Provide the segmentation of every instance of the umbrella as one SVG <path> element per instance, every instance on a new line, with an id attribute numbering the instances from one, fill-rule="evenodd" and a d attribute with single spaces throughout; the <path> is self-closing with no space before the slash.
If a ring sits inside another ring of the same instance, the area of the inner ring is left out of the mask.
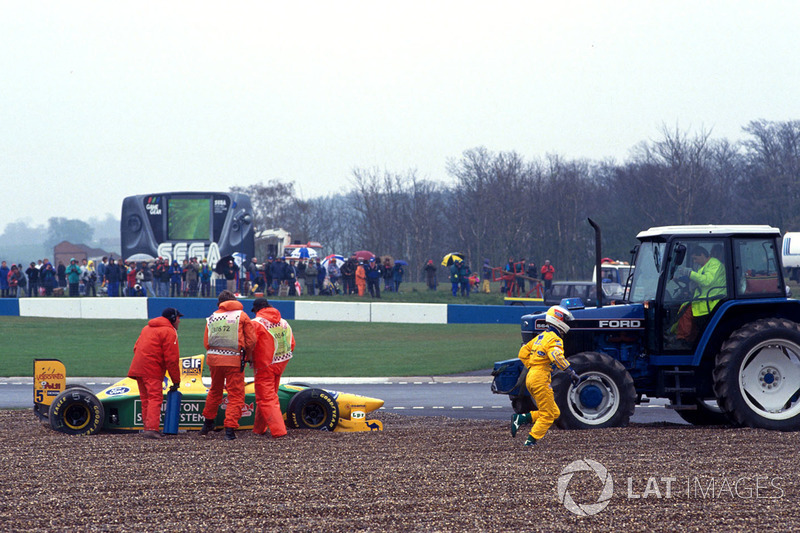
<path id="1" fill-rule="evenodd" d="M 316 258 L 317 254 L 316 250 L 306 247 L 302 247 L 294 249 L 291 253 L 289 257 L 296 258 Z"/>
<path id="2" fill-rule="evenodd" d="M 375 255 L 371 252 L 365 250 L 361 250 L 361 251 L 354 252 L 353 256 L 355 256 L 357 260 L 362 260 L 367 261 L 375 257 Z"/>
<path id="3" fill-rule="evenodd" d="M 144 261 L 147 262 L 151 261 L 155 259 L 154 257 L 148 254 L 144 253 L 139 253 L 131 255 L 129 258 L 127 258 L 126 262 L 140 262 Z"/>
<path id="4" fill-rule="evenodd" d="M 334 254 L 330 254 L 321 261 L 321 265 L 326 268 L 330 262 L 330 261 L 334 261 L 337 267 L 341 267 L 345 263 L 345 259 L 342 255 Z"/>
<path id="5" fill-rule="evenodd" d="M 224 270 L 227 265 L 229 261 L 233 261 L 236 266 L 236 262 L 233 255 L 227 255 L 220 258 L 217 262 L 214 268 L 215 272 L 222 275 L 224 274 Z"/>
<path id="6" fill-rule="evenodd" d="M 464 260 L 465 255 L 462 253 L 455 252 L 457 253 L 450 253 L 445 256 L 444 257 L 441 264 L 444 266 L 449 266 L 453 264 L 457 260 Z"/>
<path id="7" fill-rule="evenodd" d="M 409 264 L 404 260 L 396 260 L 395 263 L 395 265 L 407 266 Z"/>

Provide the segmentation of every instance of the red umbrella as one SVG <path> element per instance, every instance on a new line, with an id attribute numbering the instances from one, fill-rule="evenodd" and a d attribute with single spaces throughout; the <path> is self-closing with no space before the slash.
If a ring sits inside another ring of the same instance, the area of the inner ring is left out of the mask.
<path id="1" fill-rule="evenodd" d="M 369 251 L 363 250 L 355 252 L 354 252 L 353 256 L 355 256 L 357 260 L 361 260 L 368 261 L 376 256 L 376 255 Z"/>

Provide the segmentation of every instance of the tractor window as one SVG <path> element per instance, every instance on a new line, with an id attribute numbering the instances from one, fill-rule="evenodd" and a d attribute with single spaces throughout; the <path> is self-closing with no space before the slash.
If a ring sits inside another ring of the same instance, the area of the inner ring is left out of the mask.
<path id="1" fill-rule="evenodd" d="M 655 300 L 660 272 L 663 267 L 665 246 L 665 243 L 655 242 L 643 242 L 639 247 L 636 257 L 630 296 L 630 302 L 642 302 L 650 300 Z"/>
<path id="2" fill-rule="evenodd" d="M 720 303 L 730 295 L 730 271 L 725 239 L 690 239 L 675 241 L 665 268 L 667 269 L 661 302 L 661 319 L 663 346 L 666 351 L 685 351 L 694 348 Z"/>
<path id="3" fill-rule="evenodd" d="M 773 239 L 754 238 L 752 239 L 734 239 L 734 249 L 736 265 L 736 287 L 739 295 L 756 297 L 768 295 L 784 296 L 778 270 L 777 253 Z"/>
<path id="4" fill-rule="evenodd" d="M 727 296 L 727 275 L 724 240 L 689 240 L 675 243 L 669 265 L 669 272 L 666 278 L 664 297 L 664 302 L 676 301 L 681 302 L 694 301 L 695 312 L 707 315 L 715 308 L 719 301 Z"/>

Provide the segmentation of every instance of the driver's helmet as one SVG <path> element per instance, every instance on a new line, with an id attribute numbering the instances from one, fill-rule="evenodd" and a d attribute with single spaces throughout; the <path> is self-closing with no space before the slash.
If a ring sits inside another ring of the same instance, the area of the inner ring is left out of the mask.
<path id="1" fill-rule="evenodd" d="M 562 334 L 566 334 L 571 327 L 567 323 L 575 319 L 574 318 L 571 312 L 565 308 L 557 305 L 549 308 L 546 313 L 545 319 L 548 324 L 552 325 L 559 330 Z"/>

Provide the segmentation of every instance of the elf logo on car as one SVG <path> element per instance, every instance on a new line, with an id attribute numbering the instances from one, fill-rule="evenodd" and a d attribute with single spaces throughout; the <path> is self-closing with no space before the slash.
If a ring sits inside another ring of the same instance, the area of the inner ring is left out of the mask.
<path id="1" fill-rule="evenodd" d="M 185 369 L 196 369 L 201 367 L 202 365 L 200 358 L 185 358 L 181 360 L 182 362 L 182 367 Z"/>
<path id="2" fill-rule="evenodd" d="M 641 328 L 641 320 L 629 320 L 599 320 L 599 328 Z"/>

